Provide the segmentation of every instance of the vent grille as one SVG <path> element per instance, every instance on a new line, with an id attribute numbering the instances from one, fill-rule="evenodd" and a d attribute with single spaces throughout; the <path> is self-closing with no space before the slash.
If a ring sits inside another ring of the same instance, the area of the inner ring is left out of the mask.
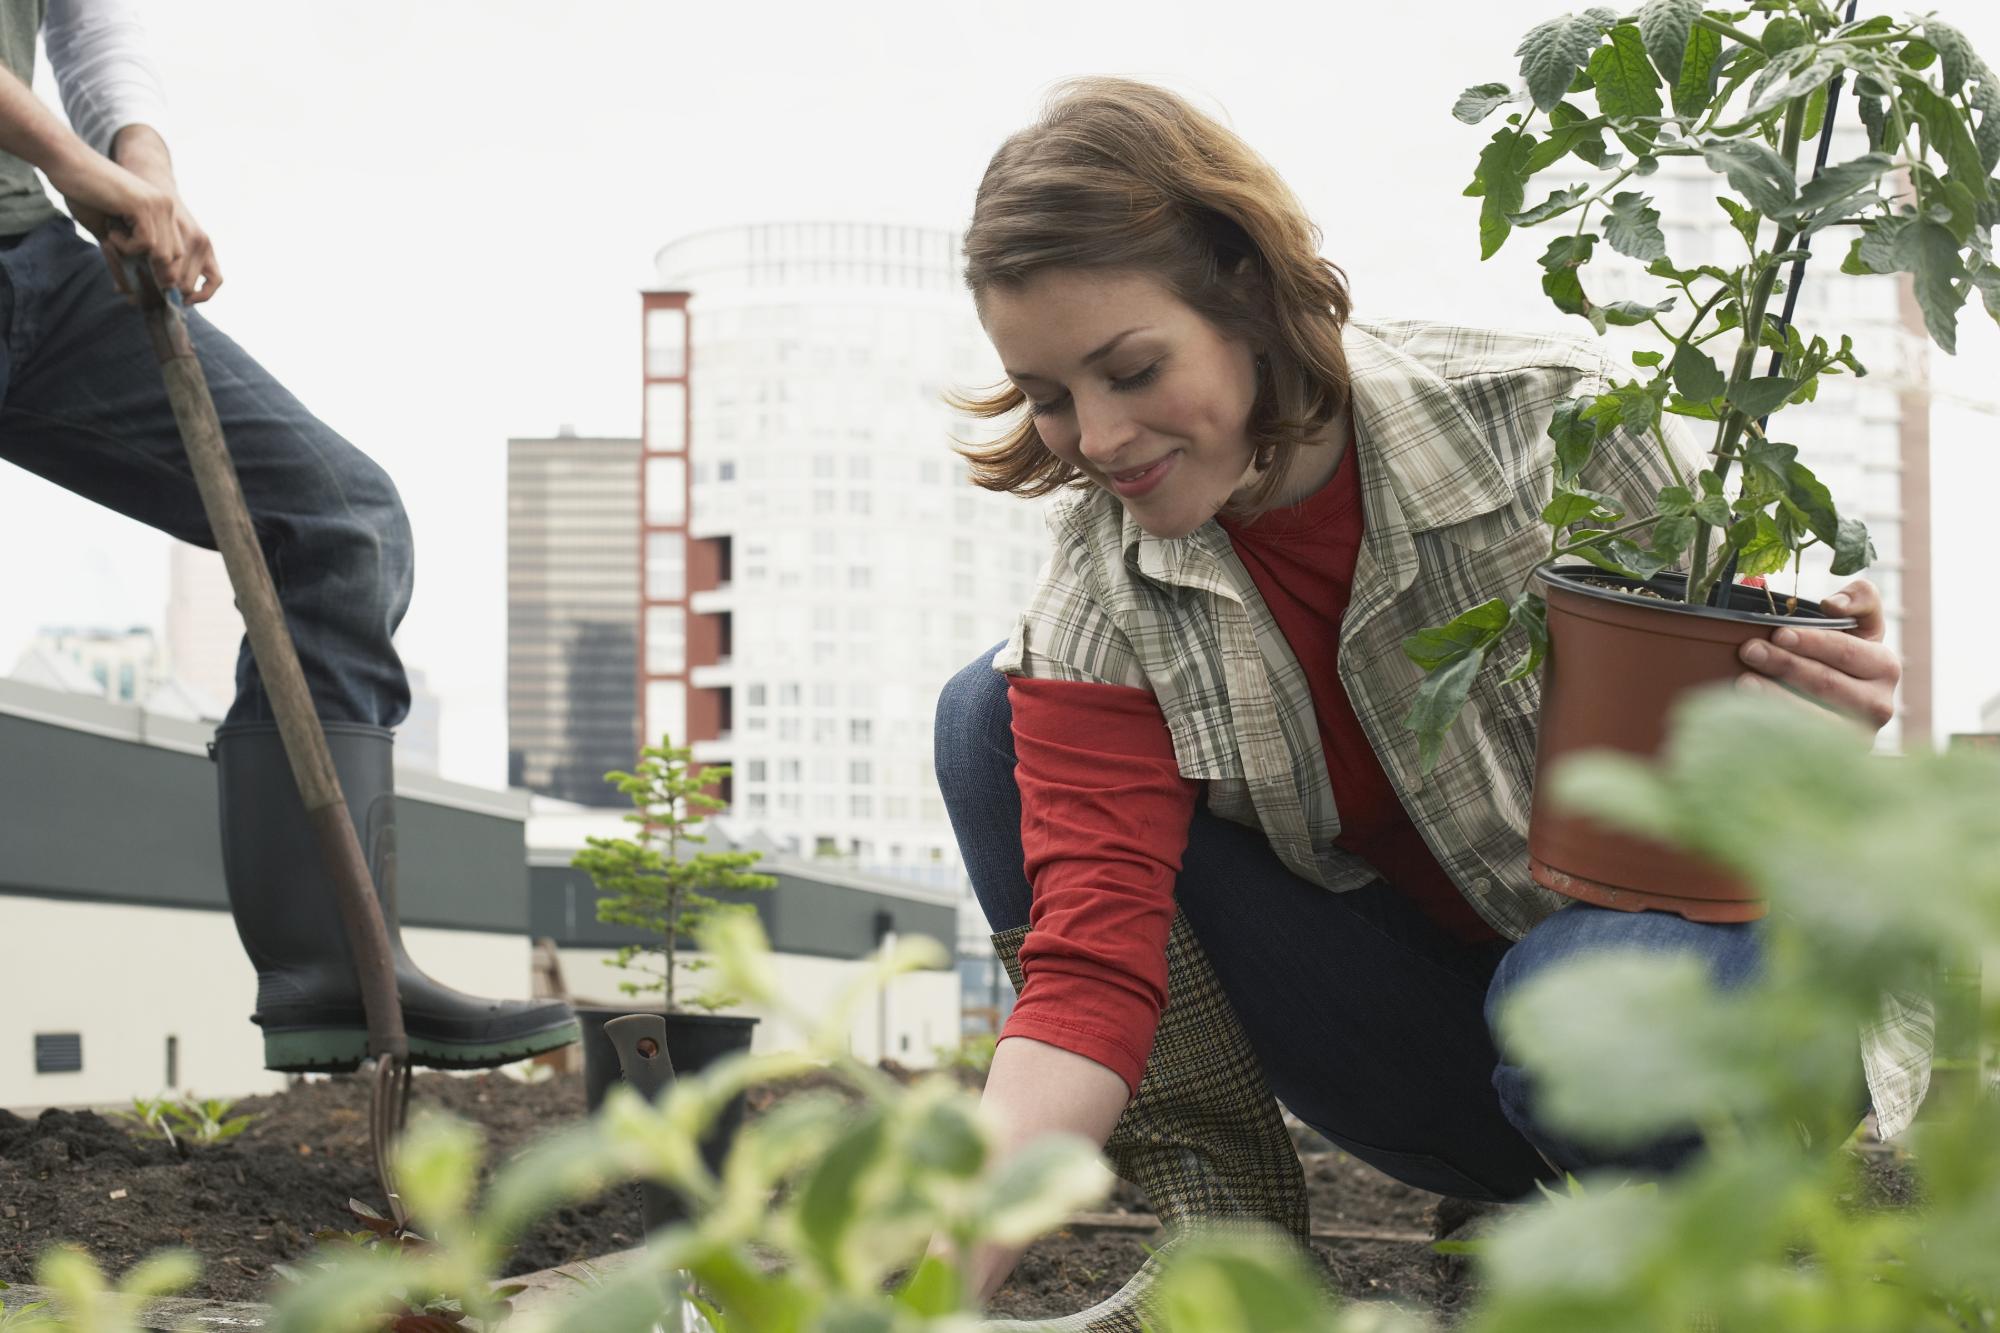
<path id="1" fill-rule="evenodd" d="M 36 1033 L 34 1037 L 35 1059 L 35 1072 L 39 1074 L 80 1072 L 82 1068 L 81 1033 Z"/>

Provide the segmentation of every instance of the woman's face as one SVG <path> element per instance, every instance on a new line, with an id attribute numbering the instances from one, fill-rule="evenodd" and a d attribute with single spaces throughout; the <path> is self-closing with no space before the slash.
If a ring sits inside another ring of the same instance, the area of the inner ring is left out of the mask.
<path id="1" fill-rule="evenodd" d="M 1247 426 L 1256 391 L 1254 353 L 1246 343 L 1228 338 L 1149 274 L 1048 269 L 1018 287 L 987 289 L 980 304 L 983 325 L 1011 379 L 1027 397 L 1044 446 L 1118 497 L 1144 531 L 1163 538 L 1183 537 L 1204 523 L 1240 489 L 1257 480 Z"/>

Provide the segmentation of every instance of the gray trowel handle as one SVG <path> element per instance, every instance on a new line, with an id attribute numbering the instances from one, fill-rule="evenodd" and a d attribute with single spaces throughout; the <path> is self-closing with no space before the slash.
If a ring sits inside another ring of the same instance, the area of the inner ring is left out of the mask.
<path id="1" fill-rule="evenodd" d="M 656 1014 L 631 1014 L 607 1021 L 602 1029 L 616 1051 L 624 1080 L 650 1102 L 655 1102 L 674 1083 L 675 1073 L 667 1051 L 664 1016 Z"/>

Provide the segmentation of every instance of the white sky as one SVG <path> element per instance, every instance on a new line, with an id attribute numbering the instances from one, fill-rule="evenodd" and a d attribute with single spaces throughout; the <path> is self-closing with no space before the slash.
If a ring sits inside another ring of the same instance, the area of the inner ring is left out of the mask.
<path id="1" fill-rule="evenodd" d="M 1454 122 L 1448 108 L 1465 85 L 1514 78 L 1513 47 L 1524 30 L 1559 11 L 1553 0 L 1451 0 L 1390 6 L 1239 3 L 727 4 L 417 0 L 402 5 L 182 0 L 155 7 L 152 35 L 174 113 L 169 132 L 187 201 L 215 238 L 229 283 L 207 312 L 328 422 L 383 463 L 399 482 L 418 534 L 418 592 L 399 642 L 443 698 L 446 776 L 495 785 L 505 776 L 504 439 L 573 424 L 583 433 L 636 434 L 640 409 L 638 297 L 658 246 L 691 229 L 745 221 L 830 217 L 962 226 L 984 163 L 1004 136 L 1028 121 L 1050 82 L 1077 73 L 1120 73 L 1164 81 L 1222 110 L 1303 196 L 1366 316 L 1557 325 L 1537 287 L 1536 247 L 1515 242 L 1485 266 L 1477 262 L 1476 202 L 1458 197 L 1487 133 Z M 0 671 L 42 624 L 160 625 L 166 596 L 165 539 L 12 468 L 0 472 Z M 2000 495 L 2000 420 L 1942 406 L 1934 418 L 1935 679 L 1940 730 L 1970 729 L 1980 700 L 2000 692 L 2000 634 L 1981 585 L 1985 498 Z M 1976 305 L 1963 319 L 1959 360 L 1936 357 L 1943 383 L 1991 400 L 2000 338 Z M 1940 0 L 1937 8 L 2000 64 L 2000 9 L 1985 0 Z"/>

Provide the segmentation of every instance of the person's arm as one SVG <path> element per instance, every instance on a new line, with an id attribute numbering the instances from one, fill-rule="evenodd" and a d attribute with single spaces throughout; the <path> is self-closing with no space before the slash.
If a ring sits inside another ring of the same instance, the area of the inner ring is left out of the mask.
<path id="1" fill-rule="evenodd" d="M 1075 1133 L 1102 1147 L 1141 1080 L 1166 993 L 1165 947 L 1173 910 L 1172 894 L 1195 798 L 1195 785 L 1181 776 L 1157 701 L 1146 691 L 1122 685 L 1016 679 L 1011 684 L 1018 786 L 1021 792 L 1024 869 L 1033 889 L 1030 933 L 1019 954 L 1025 985 L 997 1048 L 982 1100 L 1001 1124 L 1003 1155 L 1049 1133 Z M 1020 1248 L 994 1246 L 973 1255 L 966 1276 L 982 1303 L 998 1289 L 1019 1259 Z"/>
<path id="2" fill-rule="evenodd" d="M 164 122 L 164 103 L 133 6 L 124 0 L 50 0 L 45 32 L 50 63 L 74 129 L 67 127 L 16 78 L 0 70 L 0 147 L 43 170 L 78 222 L 97 236 L 116 286 L 126 291 L 125 257 L 147 257 L 162 288 L 178 290 L 190 304 L 213 297 L 223 280 L 209 237 L 180 200 L 170 156 L 158 126 Z"/>

